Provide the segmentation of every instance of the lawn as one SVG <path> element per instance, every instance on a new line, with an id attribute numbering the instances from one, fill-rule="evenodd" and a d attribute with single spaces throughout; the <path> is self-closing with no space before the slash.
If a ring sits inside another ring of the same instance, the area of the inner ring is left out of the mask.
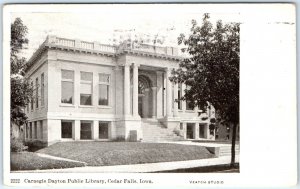
<path id="1" fill-rule="evenodd" d="M 80 141 L 76 142 L 65 142 L 57 143 L 36 152 L 66 158 L 83 162 L 86 162 L 88 166 L 120 165 L 132 164 L 149 163 L 161 162 L 178 161 L 200 159 L 210 158 L 215 157 L 205 147 L 199 146 L 190 146 L 177 144 L 157 143 L 150 143 L 128 142 L 99 142 L 95 141 L 85 142 Z"/>
<path id="2" fill-rule="evenodd" d="M 55 160 L 38 156 L 38 155 L 32 152 L 24 152 L 20 153 L 11 153 L 11 171 L 22 170 L 32 170 L 51 169 L 65 168 L 80 167 L 85 165 L 82 163 L 76 162 L 72 162 L 59 160 Z"/>

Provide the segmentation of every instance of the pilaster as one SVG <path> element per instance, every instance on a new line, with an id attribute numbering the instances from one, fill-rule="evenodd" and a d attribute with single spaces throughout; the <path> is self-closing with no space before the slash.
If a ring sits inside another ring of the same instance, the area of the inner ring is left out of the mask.
<path id="1" fill-rule="evenodd" d="M 159 71 L 156 72 L 157 80 L 157 90 L 156 88 L 157 95 L 157 99 L 156 108 L 157 106 L 156 110 L 157 118 L 162 118 L 163 116 L 163 72 Z"/>
<path id="2" fill-rule="evenodd" d="M 167 68 L 165 71 L 166 75 L 166 117 L 172 117 L 172 110 L 171 112 L 172 104 L 172 85 L 170 80 L 169 79 L 170 75 L 171 77 L 171 69 Z"/>
<path id="3" fill-rule="evenodd" d="M 80 140 L 80 120 L 75 120 L 74 122 L 74 126 L 72 130 L 73 130 L 73 134 L 72 132 L 73 136 L 73 139 L 76 140 Z"/>
<path id="4" fill-rule="evenodd" d="M 96 140 L 99 139 L 99 122 L 96 120 L 94 120 L 92 124 L 92 139 Z"/>
<path id="5" fill-rule="evenodd" d="M 151 87 L 152 91 L 152 118 L 155 118 L 156 116 L 156 112 L 157 104 L 156 100 L 157 92 L 156 94 L 157 87 Z"/>

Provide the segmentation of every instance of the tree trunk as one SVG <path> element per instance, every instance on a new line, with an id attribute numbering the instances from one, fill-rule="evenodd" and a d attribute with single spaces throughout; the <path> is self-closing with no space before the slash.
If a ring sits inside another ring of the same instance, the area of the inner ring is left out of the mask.
<path id="1" fill-rule="evenodd" d="M 230 166 L 233 167 L 234 167 L 235 161 L 235 147 L 236 137 L 236 133 L 237 123 L 234 123 L 233 126 L 232 135 L 232 139 L 231 154 L 231 162 Z"/>

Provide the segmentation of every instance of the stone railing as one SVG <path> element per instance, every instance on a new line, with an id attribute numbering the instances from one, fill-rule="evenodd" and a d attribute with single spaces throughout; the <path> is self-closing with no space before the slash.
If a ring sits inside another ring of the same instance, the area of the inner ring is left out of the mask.
<path id="1" fill-rule="evenodd" d="M 178 56 L 178 48 L 172 47 L 163 47 L 152 45 L 146 44 L 128 43 L 123 43 L 118 47 L 119 51 L 122 50 L 132 50 L 146 52 L 157 54 L 167 55 L 174 56 Z"/>
<path id="2" fill-rule="evenodd" d="M 55 45 L 60 46 L 75 48 L 81 49 L 94 50 L 106 52 L 115 53 L 116 51 L 116 47 L 110 45 L 106 45 L 95 42 L 90 42 L 82 41 L 74 39 L 69 39 L 53 36 L 48 36 L 46 40 L 46 43 Z"/>
<path id="3" fill-rule="evenodd" d="M 125 50 L 131 50 L 149 53 L 150 53 L 173 56 L 178 56 L 178 49 L 174 47 L 162 47 L 153 45 L 143 44 L 128 43 L 124 43 L 116 47 L 116 46 L 102 44 L 95 42 L 88 42 L 75 39 L 68 39 L 55 36 L 49 35 L 46 40 L 45 43 L 59 46 L 75 48 L 82 49 L 91 50 L 95 50 L 103 52 L 107 52 L 112 53 L 121 52 Z"/>

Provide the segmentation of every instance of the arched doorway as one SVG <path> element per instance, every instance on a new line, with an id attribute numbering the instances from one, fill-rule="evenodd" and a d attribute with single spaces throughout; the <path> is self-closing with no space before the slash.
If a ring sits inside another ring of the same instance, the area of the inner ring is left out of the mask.
<path id="1" fill-rule="evenodd" d="M 138 82 L 138 112 L 141 117 L 141 118 L 145 118 L 150 117 L 149 110 L 149 105 L 150 93 L 149 93 L 151 85 L 151 82 L 148 77 L 143 75 L 139 75 Z"/>

